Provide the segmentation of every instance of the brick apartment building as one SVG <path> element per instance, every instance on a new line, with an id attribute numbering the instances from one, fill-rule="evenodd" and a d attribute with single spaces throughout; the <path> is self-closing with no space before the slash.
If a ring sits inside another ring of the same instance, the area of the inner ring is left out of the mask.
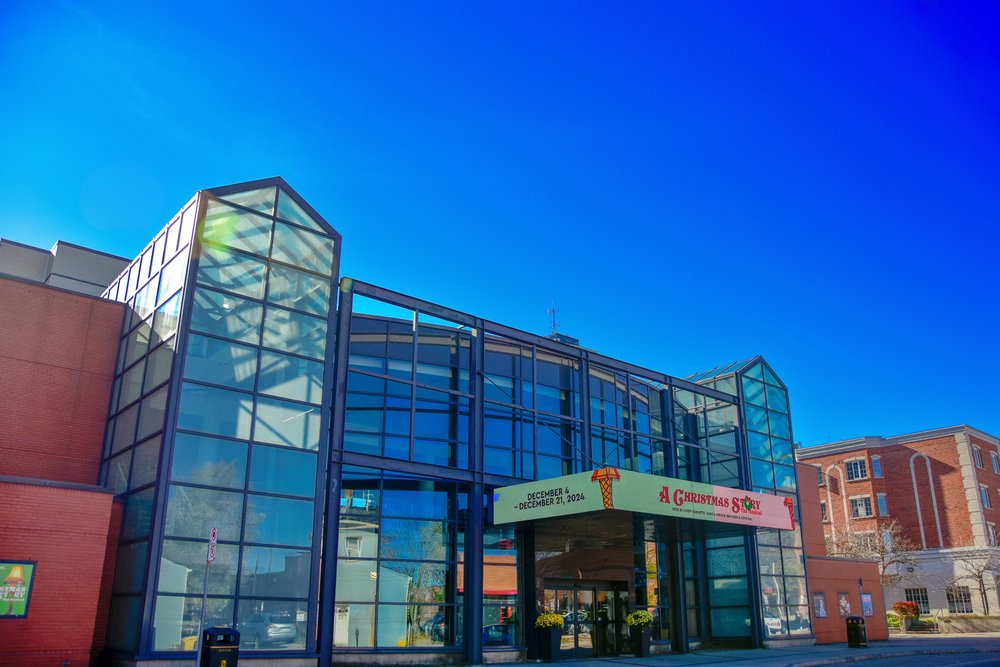
<path id="1" fill-rule="evenodd" d="M 965 425 L 961 425 L 890 437 L 864 437 L 795 450 L 798 461 L 815 466 L 820 493 L 820 508 L 828 551 L 835 552 L 847 537 L 870 534 L 872 539 L 887 540 L 886 527 L 893 520 L 899 525 L 899 534 L 915 546 L 912 563 L 890 566 L 886 571 L 899 577 L 885 588 L 888 605 L 900 600 L 916 601 L 924 614 L 947 615 L 965 614 L 1000 615 L 997 580 L 1000 570 L 1000 550 L 997 546 L 997 527 L 1000 522 L 1000 443 L 999 438 Z"/>

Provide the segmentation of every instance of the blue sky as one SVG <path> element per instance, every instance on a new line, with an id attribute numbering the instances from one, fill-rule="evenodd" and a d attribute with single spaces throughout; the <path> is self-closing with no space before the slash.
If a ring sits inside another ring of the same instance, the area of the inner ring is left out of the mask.
<path id="1" fill-rule="evenodd" d="M 57 238 L 131 257 L 197 189 L 280 174 L 345 236 L 342 273 L 537 333 L 547 333 L 548 307 L 557 304 L 563 331 L 603 353 L 678 376 L 761 353 L 790 386 L 796 440 L 806 445 L 863 435 L 891 435 L 964 422 L 1000 436 L 1000 4 L 983 2 L 714 2 L 314 3 L 127 3 L 13 2 L 0 7 L 0 237 L 48 248 Z"/>

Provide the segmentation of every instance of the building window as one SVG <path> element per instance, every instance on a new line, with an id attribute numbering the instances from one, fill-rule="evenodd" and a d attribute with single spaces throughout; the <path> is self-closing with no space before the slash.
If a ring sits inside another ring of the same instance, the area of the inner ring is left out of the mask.
<path id="1" fill-rule="evenodd" d="M 829 521 L 826 502 L 820 502 L 821 518 L 824 523 Z"/>
<path id="2" fill-rule="evenodd" d="M 872 505 L 870 496 L 858 496 L 850 499 L 851 514 L 853 518 L 863 518 L 872 516 Z"/>
<path id="3" fill-rule="evenodd" d="M 1000 474 L 1000 458 L 995 452 L 990 454 L 991 459 L 992 467 L 994 473 Z"/>
<path id="4" fill-rule="evenodd" d="M 825 487 L 825 477 L 823 473 L 821 468 L 817 468 L 817 472 L 818 486 L 821 487 Z"/>
<path id="5" fill-rule="evenodd" d="M 347 536 L 345 539 L 345 555 L 348 557 L 361 557 L 362 553 L 362 538 L 357 536 Z"/>
<path id="6" fill-rule="evenodd" d="M 978 468 L 984 468 L 981 450 L 977 447 L 973 447 L 973 453 L 975 465 Z"/>
<path id="7" fill-rule="evenodd" d="M 987 522 L 986 527 L 987 525 L 986 535 L 988 544 L 993 547 L 997 546 L 997 540 L 996 525 L 995 523 Z"/>
<path id="8" fill-rule="evenodd" d="M 865 459 L 853 459 L 845 462 L 847 473 L 847 477 L 848 481 L 860 480 L 867 478 L 867 469 Z"/>
<path id="9" fill-rule="evenodd" d="M 881 461 L 879 456 L 872 456 L 871 459 L 872 470 L 872 474 L 874 478 L 882 478 L 883 476 Z"/>
<path id="10" fill-rule="evenodd" d="M 949 613 L 962 613 L 967 614 L 972 613 L 971 597 L 969 587 L 965 586 L 956 586 L 946 588 L 946 593 L 948 609 Z"/>
<path id="11" fill-rule="evenodd" d="M 916 603 L 921 614 L 928 614 L 930 613 L 927 589 L 925 588 L 908 588 L 904 590 L 906 601 Z"/>
<path id="12" fill-rule="evenodd" d="M 988 491 L 988 487 L 985 485 L 980 485 L 980 492 L 981 498 L 984 508 L 992 508 L 990 495 Z"/>
<path id="13" fill-rule="evenodd" d="M 880 516 L 887 516 L 888 514 L 886 496 L 883 492 L 877 495 L 878 512 Z"/>

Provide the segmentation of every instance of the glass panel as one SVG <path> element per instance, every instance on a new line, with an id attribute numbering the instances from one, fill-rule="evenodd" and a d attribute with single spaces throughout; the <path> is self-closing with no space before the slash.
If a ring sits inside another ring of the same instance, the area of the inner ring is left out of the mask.
<path id="1" fill-rule="evenodd" d="M 206 539 L 212 527 L 217 527 L 219 540 L 239 540 L 242 517 L 242 494 L 208 489 L 203 489 L 171 484 L 169 494 L 166 516 L 165 534 L 173 536 Z"/>
<path id="2" fill-rule="evenodd" d="M 188 252 L 183 252 L 178 255 L 168 262 L 163 268 L 160 273 L 159 301 L 163 301 L 164 299 L 180 290 L 183 286 L 187 267 Z"/>
<path id="3" fill-rule="evenodd" d="M 308 546 L 312 544 L 313 520 L 313 502 L 254 495 L 249 495 L 247 506 L 246 541 L 301 546 Z"/>
<path id="4" fill-rule="evenodd" d="M 278 204 L 277 217 L 322 232 L 326 231 L 322 227 L 306 213 L 304 209 L 295 202 L 293 198 L 281 189 L 278 199 Z"/>
<path id="5" fill-rule="evenodd" d="M 159 595 L 156 599 L 154 622 L 153 649 L 158 651 L 173 650 L 193 651 L 198 638 L 202 601 L 201 597 L 185 597 L 173 595 Z M 214 625 L 220 622 L 230 626 L 233 613 L 233 600 L 229 598 L 208 598 L 205 617 L 207 625 Z"/>
<path id="6" fill-rule="evenodd" d="M 782 490 L 794 492 L 796 489 L 796 481 L 794 468 L 790 466 L 775 465 L 774 469 L 775 473 L 775 480 L 777 488 Z"/>
<path id="7" fill-rule="evenodd" d="M 375 606 L 370 604 L 348 604 L 337 602 L 336 607 L 334 625 L 334 645 L 340 647 L 373 647 L 375 640 Z"/>
<path id="8" fill-rule="evenodd" d="M 709 601 L 711 605 L 716 606 L 747 605 L 749 600 L 748 591 L 748 583 L 745 577 L 738 578 L 714 579 L 709 580 Z"/>
<path id="9" fill-rule="evenodd" d="M 736 608 L 711 609 L 711 616 L 712 632 L 715 637 L 750 637 L 749 610 L 746 606 Z"/>
<path id="10" fill-rule="evenodd" d="M 114 583 L 114 593 L 136 593 L 141 592 L 145 584 L 145 570 L 148 551 L 148 541 L 143 541 L 121 546 L 118 550 L 118 558 Z"/>
<path id="11" fill-rule="evenodd" d="M 317 456 L 310 452 L 263 446 L 254 446 L 252 451 L 250 481 L 250 489 L 260 491 L 291 495 L 313 497 L 316 493 L 316 476 Z"/>
<path id="12" fill-rule="evenodd" d="M 325 355 L 325 347 L 327 330 L 326 321 L 291 311 L 270 306 L 266 309 L 262 345 L 297 354 L 322 359 Z"/>
<path id="13" fill-rule="evenodd" d="M 134 489 L 155 481 L 158 468 L 161 440 L 159 436 L 138 445 L 134 451 L 133 466 L 130 487 Z"/>
<path id="14" fill-rule="evenodd" d="M 260 373 L 258 387 L 260 393 L 317 404 L 322 400 L 324 364 L 274 352 L 264 351 L 261 355 Z"/>
<path id="15" fill-rule="evenodd" d="M 751 474 L 753 485 L 757 487 L 774 488 L 774 474 L 772 464 L 763 461 L 751 460 Z"/>
<path id="16" fill-rule="evenodd" d="M 138 399 L 141 394 L 144 370 L 144 363 L 138 363 L 122 375 L 120 405 L 127 405 Z"/>
<path id="17" fill-rule="evenodd" d="M 221 244 L 257 255 L 266 256 L 270 247 L 270 237 L 272 222 L 270 218 L 227 206 L 217 201 L 209 201 L 204 221 L 202 235 L 203 241 Z"/>
<path id="18" fill-rule="evenodd" d="M 745 377 L 743 379 L 744 396 L 745 402 L 760 406 L 765 406 L 764 383 Z"/>
<path id="19" fill-rule="evenodd" d="M 203 246 L 200 260 L 197 280 L 201 284 L 259 299 L 263 297 L 265 266 L 264 262 L 249 256 L 209 246 Z"/>
<path id="20" fill-rule="evenodd" d="M 170 376 L 171 366 L 173 359 L 173 349 L 169 346 L 161 346 L 148 356 L 146 374 L 144 382 L 143 391 L 145 393 L 168 380 Z"/>
<path id="21" fill-rule="evenodd" d="M 142 597 L 115 597 L 112 602 L 109 622 L 108 647 L 130 651 L 135 649 L 137 645 L 139 623 L 142 617 Z"/>
<path id="22" fill-rule="evenodd" d="M 348 560 L 340 559 L 337 564 L 336 596 L 338 600 L 353 601 L 375 601 L 376 583 L 378 579 L 378 570 L 377 561 L 371 560 Z"/>
<path id="23" fill-rule="evenodd" d="M 730 577 L 746 574 L 746 562 L 745 553 L 743 547 L 738 547 L 719 549 L 711 549 L 707 550 L 708 567 L 708 576 L 715 577 L 725 576 Z"/>
<path id="24" fill-rule="evenodd" d="M 125 366 L 128 366 L 144 356 L 148 350 L 151 330 L 148 323 L 144 322 L 128 336 L 128 346 L 125 361 Z"/>
<path id="25" fill-rule="evenodd" d="M 278 597 L 308 597 L 311 566 L 311 551 L 258 547 L 245 547 L 240 576 L 240 590 L 243 595 Z"/>
<path id="26" fill-rule="evenodd" d="M 149 536 L 150 524 L 152 519 L 153 501 L 154 497 L 153 488 L 148 488 L 128 495 L 126 501 L 126 505 L 122 525 L 121 541 Z"/>
<path id="27" fill-rule="evenodd" d="M 135 315 L 139 319 L 144 319 L 153 312 L 156 301 L 157 282 L 153 279 L 137 292 L 134 309 Z"/>
<path id="28" fill-rule="evenodd" d="M 137 433 L 137 440 L 141 440 L 161 429 L 163 426 L 166 409 L 168 387 L 164 387 L 142 400 L 140 408 Z"/>
<path id="29" fill-rule="evenodd" d="M 117 418 L 115 424 L 114 437 L 112 443 L 112 453 L 116 453 L 133 444 L 136 424 L 136 420 L 138 415 L 138 405 L 134 405 L 122 413 Z"/>
<path id="30" fill-rule="evenodd" d="M 328 237 L 309 232 L 277 221 L 275 225 L 274 240 L 271 257 L 276 260 L 308 270 L 327 275 L 332 274 L 334 251 L 334 240 Z"/>
<path id="31" fill-rule="evenodd" d="M 257 411 L 254 423 L 254 441 L 313 450 L 317 450 L 319 446 L 321 411 L 319 407 L 300 404 L 259 397 L 257 404 Z"/>
<path id="32" fill-rule="evenodd" d="M 189 383 L 183 383 L 178 420 L 178 428 L 245 439 L 249 439 L 252 408 L 252 395 Z"/>
<path id="33" fill-rule="evenodd" d="M 207 553 L 207 544 L 203 541 L 183 541 L 166 539 L 163 542 L 157 591 L 164 593 L 177 593 L 193 595 L 201 595 L 203 590 Z M 218 543 L 216 547 L 216 556 L 208 572 L 208 593 L 212 595 L 234 595 L 236 590 L 236 571 L 239 549 L 237 545 Z"/>
<path id="34" fill-rule="evenodd" d="M 131 451 L 115 457 L 109 463 L 109 470 L 107 484 L 114 492 L 116 496 L 126 491 L 128 487 L 128 481 L 131 462 Z"/>
<path id="35" fill-rule="evenodd" d="M 191 320 L 191 329 L 253 344 L 259 344 L 263 306 L 256 302 L 198 287 L 195 294 Z"/>
<path id="36" fill-rule="evenodd" d="M 188 339 L 187 352 L 184 370 L 185 378 L 198 380 L 245 390 L 253 391 L 257 368 L 257 348 L 198 335 L 191 334 Z"/>
<path id="37" fill-rule="evenodd" d="M 265 650 L 304 649 L 304 635 L 307 624 L 306 603 L 287 600 L 250 600 L 242 599 L 239 603 L 239 622 L 237 626 L 241 634 L 241 650 Z M 231 623 L 216 623 L 216 625 L 231 625 Z"/>
<path id="38" fill-rule="evenodd" d="M 179 320 L 181 301 L 181 293 L 177 293 L 158 308 L 154 316 L 153 324 L 154 340 L 157 342 L 165 340 L 171 336 L 176 332 Z"/>
<path id="39" fill-rule="evenodd" d="M 175 481 L 242 489 L 245 483 L 248 447 L 246 443 L 177 432 L 173 457 L 171 479 Z"/>
<path id="40" fill-rule="evenodd" d="M 749 405 L 745 407 L 748 424 L 748 429 L 763 433 L 767 433 L 767 410 Z"/>
<path id="41" fill-rule="evenodd" d="M 275 264 L 271 266 L 268 290 L 268 301 L 286 307 L 304 311 L 324 317 L 328 314 L 330 303 L 330 281 L 311 274 Z"/>
<path id="42" fill-rule="evenodd" d="M 276 196 L 276 188 L 272 186 L 241 192 L 237 192 L 221 196 L 220 199 L 248 208 L 271 215 L 273 212 Z"/>
<path id="43" fill-rule="evenodd" d="M 788 413 L 788 409 L 787 396 L 784 390 L 774 386 L 766 385 L 767 405 L 769 409 L 784 413 Z"/>
<path id="44" fill-rule="evenodd" d="M 383 519 L 381 523 L 380 555 L 385 558 L 413 560 L 444 560 L 447 556 L 449 524 L 441 521 L 423 521 L 399 519 Z"/>

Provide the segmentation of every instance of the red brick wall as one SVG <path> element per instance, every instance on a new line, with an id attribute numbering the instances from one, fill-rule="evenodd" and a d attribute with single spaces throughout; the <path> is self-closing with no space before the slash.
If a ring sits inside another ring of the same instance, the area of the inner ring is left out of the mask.
<path id="1" fill-rule="evenodd" d="M 0 475 L 36 478 L 84 484 L 96 483 L 124 306 L 120 304 L 10 279 L 0 279 L 0 419 L 4 425 L 0 432 Z"/>
<path id="2" fill-rule="evenodd" d="M 859 577 L 863 580 L 862 592 L 872 595 L 874 616 L 864 616 L 869 641 L 888 640 L 888 628 L 885 615 L 884 599 L 879 581 L 878 566 L 873 562 L 808 556 L 807 561 L 810 592 L 813 597 L 818 593 L 824 594 L 827 618 L 817 617 L 813 608 L 813 630 L 818 644 L 847 642 L 846 619 L 840 615 L 838 597 L 840 593 L 848 594 L 851 616 L 862 616 L 861 599 L 857 581 Z"/>
<path id="3" fill-rule="evenodd" d="M 828 535 L 834 526 L 843 531 L 848 524 L 844 511 L 844 496 L 870 495 L 875 518 L 850 518 L 849 524 L 852 531 L 876 530 L 879 519 L 894 519 L 899 522 L 907 536 L 917 545 L 921 545 L 920 527 L 922 523 L 928 549 L 972 544 L 973 537 L 955 437 L 950 435 L 942 437 L 872 449 L 860 448 L 854 451 L 804 459 L 805 463 L 820 466 L 826 474 L 830 465 L 837 465 L 844 474 L 844 481 L 833 475 L 826 478 L 830 493 L 827 511 L 830 523 L 823 527 Z M 861 456 L 867 459 L 868 479 L 847 482 L 845 461 Z M 921 501 L 922 522 L 918 518 L 914 497 L 914 486 L 910 471 L 910 458 L 917 452 L 927 455 L 931 463 L 931 474 L 929 478 L 923 458 L 918 457 L 914 465 L 917 488 Z M 880 456 L 884 478 L 872 478 L 871 455 Z M 878 493 L 886 493 L 887 517 L 878 517 L 877 497 Z M 941 527 L 941 541 L 938 536 L 931 493 L 931 483 L 934 490 Z M 987 520 L 1000 522 L 1000 502 L 995 502 L 993 511 L 987 510 Z M 992 494 L 1000 486 L 1000 477 L 990 472 Z M 819 489 L 821 501 L 828 501 L 827 489 Z M 988 451 L 984 447 L 984 465 L 989 466 Z M 986 473 L 985 469 L 976 472 Z"/>
<path id="4" fill-rule="evenodd" d="M 821 514 L 819 488 L 810 481 L 817 479 L 815 467 L 809 464 L 797 463 L 796 470 L 797 478 L 800 483 L 799 494 L 801 525 L 805 556 L 826 556 L 822 519 Z"/>
<path id="5" fill-rule="evenodd" d="M 84 666 L 90 662 L 100 592 L 104 575 L 104 558 L 108 545 L 113 496 L 110 492 L 7 482 L 0 483 L 0 558 L 11 560 L 32 560 L 37 562 L 27 618 L 0 620 L 0 664 L 22 667 L 49 667 L 69 661 L 73 667 Z"/>
<path id="6" fill-rule="evenodd" d="M 998 490 L 1000 486 L 1000 474 L 994 473 L 990 453 L 997 454 L 997 447 L 982 439 L 970 434 L 969 440 L 971 445 L 980 449 L 982 453 L 983 467 L 975 470 L 977 485 L 986 484 L 988 491 L 992 508 L 984 508 L 985 521 L 996 524 L 1000 531 L 1000 494 Z"/>

